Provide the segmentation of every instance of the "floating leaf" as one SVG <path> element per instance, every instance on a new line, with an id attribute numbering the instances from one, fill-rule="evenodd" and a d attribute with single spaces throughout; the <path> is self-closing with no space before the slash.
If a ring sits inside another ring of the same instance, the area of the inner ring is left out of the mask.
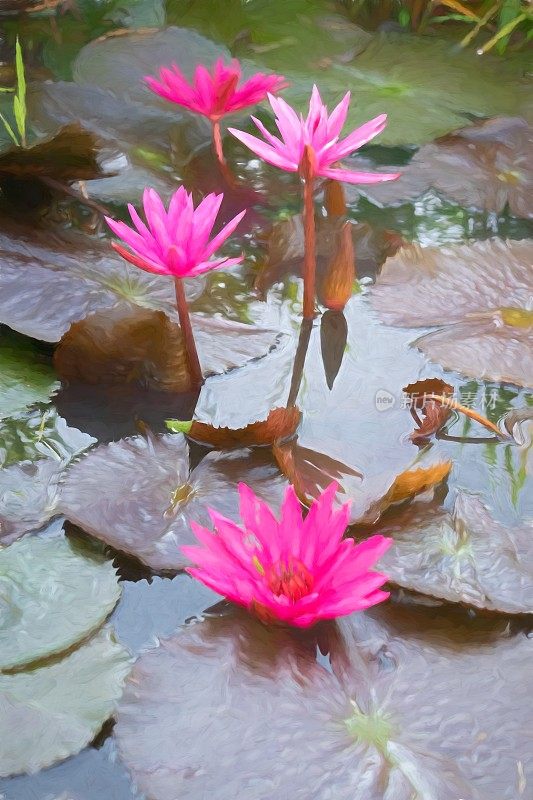
<path id="1" fill-rule="evenodd" d="M 11 415 L 39 402 L 47 402 L 59 386 L 52 369 L 47 360 L 32 343 L 8 333 L 0 333 L 0 418 Z"/>
<path id="2" fill-rule="evenodd" d="M 531 246 L 529 240 L 507 241 L 492 239 L 465 245 L 451 245 L 440 248 L 411 245 L 403 248 L 386 262 L 371 295 L 372 303 L 385 322 L 403 326 L 448 326 L 441 330 L 421 337 L 414 343 L 433 360 L 440 362 L 444 367 L 486 380 L 505 381 L 523 385 L 533 385 L 533 316 L 529 308 L 533 294 L 532 274 L 529 266 Z"/>
<path id="3" fill-rule="evenodd" d="M 381 205 L 396 204 L 411 201 L 431 188 L 462 206 L 500 214 L 508 205 L 510 213 L 518 217 L 531 218 L 533 214 L 531 199 L 533 191 L 533 174 L 531 163 L 533 156 L 533 139 L 532 128 L 522 118 L 496 118 L 456 132 L 421 148 L 402 172 L 400 179 L 386 186 L 361 187 L 357 191 Z"/>
<path id="4" fill-rule="evenodd" d="M 217 427 L 199 421 L 183 422 L 176 420 L 167 420 L 167 426 L 171 431 L 184 433 L 190 438 L 203 444 L 209 445 L 219 449 L 226 449 L 270 445 L 293 434 L 296 430 L 301 418 L 301 412 L 295 407 L 273 409 L 265 420 L 254 422 L 241 429 L 233 429 L 225 427 Z"/>
<path id="5" fill-rule="evenodd" d="M 532 129 L 525 120 L 518 117 L 498 117 L 461 129 L 419 149 L 407 166 L 401 168 L 401 175 L 398 180 L 371 186 L 351 187 L 347 189 L 350 200 L 363 195 L 379 206 L 397 205 L 413 201 L 431 189 L 463 206 L 500 214 L 507 205 L 514 216 L 529 218 L 533 215 L 531 200 L 533 189 L 533 174 L 531 166 L 533 155 Z M 345 161 L 351 169 L 370 169 L 370 160 L 359 157 Z"/>
<path id="6" fill-rule="evenodd" d="M 78 752 L 90 742 L 113 712 L 131 663 L 127 651 L 115 642 L 110 630 L 106 628 L 70 654 L 59 660 L 54 660 L 35 669 L 0 676 L 0 733 L 2 744 L 0 755 L 0 776 L 37 771 Z"/>
<path id="7" fill-rule="evenodd" d="M 520 760 L 528 777 L 532 766 L 527 718 L 530 681 L 526 665 L 533 644 L 523 635 L 506 637 L 503 624 L 485 625 L 469 619 L 458 622 L 441 614 L 431 629 L 426 615 L 412 612 L 405 625 L 401 609 L 386 607 L 379 614 L 358 613 L 335 625 L 301 636 L 263 625 L 238 613 L 190 626 L 137 660 L 120 704 L 116 729 L 119 751 L 141 791 L 152 800 L 172 800 L 176 797 L 216 796 L 222 800 L 241 796 L 245 783 L 255 800 L 287 796 L 309 800 L 410 800 L 414 797 L 499 800 L 515 776 L 516 760 Z M 317 638 L 323 652 L 329 650 L 334 673 L 315 661 Z M 487 709 L 487 696 L 494 699 Z"/>
<path id="8" fill-rule="evenodd" d="M 393 537 L 394 545 L 381 563 L 383 570 L 389 575 L 392 582 L 409 589 L 453 602 L 459 602 L 481 608 L 509 613 L 533 613 L 533 542 L 531 530 L 508 528 L 495 520 L 477 496 L 459 493 L 452 513 L 433 510 L 401 515 L 382 527 L 384 533 Z"/>
<path id="9" fill-rule="evenodd" d="M 491 320 L 476 322 L 460 323 L 443 330 L 432 333 L 415 340 L 414 345 L 423 351 L 431 360 L 441 364 L 445 368 L 457 371 L 469 376 L 491 381 L 500 381 L 515 384 L 519 386 L 533 386 L 533 327 L 523 330 L 502 324 L 500 316 L 497 312 Z"/>
<path id="10" fill-rule="evenodd" d="M 195 539 L 190 526 L 191 520 L 209 526 L 208 506 L 233 519 L 239 520 L 237 485 L 243 479 L 264 499 L 275 506 L 280 502 L 286 483 L 268 456 L 241 450 L 230 453 L 210 453 L 190 472 L 188 446 L 182 433 L 163 436 L 136 437 L 100 446 L 69 468 L 62 487 L 61 508 L 66 517 L 91 534 L 120 550 L 132 554 L 156 571 L 177 571 L 188 563 L 181 551 L 181 545 L 194 543 Z"/>
<path id="11" fill-rule="evenodd" d="M 120 595 L 118 580 L 112 563 L 96 550 L 69 539 L 61 534 L 26 537 L 0 551 L 0 606 L 2 610 L 3 623 L 0 629 L 0 671 L 29 664 L 70 648 L 100 626 L 113 609 Z"/>
<path id="12" fill-rule="evenodd" d="M 28 531 L 39 528 L 51 518 L 56 511 L 59 478 L 71 458 L 92 444 L 95 440 L 90 436 L 66 425 L 65 421 L 55 413 L 36 411 L 15 419 L 0 422 L 0 543 L 8 544 Z"/>
<path id="13" fill-rule="evenodd" d="M 467 317 L 502 308 L 526 309 L 533 287 L 528 266 L 531 244 L 529 240 L 507 241 L 490 239 L 469 244 L 424 248 L 414 244 L 403 247 L 385 263 L 371 296 L 372 303 L 386 323 L 408 327 L 439 325 L 462 321 Z"/>

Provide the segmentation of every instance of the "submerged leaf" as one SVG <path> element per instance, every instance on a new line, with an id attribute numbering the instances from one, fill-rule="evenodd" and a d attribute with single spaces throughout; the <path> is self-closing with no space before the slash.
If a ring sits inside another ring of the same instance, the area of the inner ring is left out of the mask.
<path id="1" fill-rule="evenodd" d="M 26 408 L 39 402 L 47 402 L 59 386 L 53 371 L 46 358 L 40 354 L 36 347 L 32 343 L 10 334 L 1 332 L 0 337 L 0 419 L 14 414 Z"/>
<path id="2" fill-rule="evenodd" d="M 70 459 L 91 445 L 95 441 L 91 436 L 66 425 L 65 421 L 54 412 L 36 411 L 15 419 L 0 422 L 0 544 L 8 544 L 27 532 L 41 527 L 56 513 L 59 479 Z"/>
<path id="3" fill-rule="evenodd" d="M 115 642 L 111 630 L 105 628 L 85 644 L 60 660 L 53 660 L 37 668 L 10 674 L 0 674 L 0 736 L 2 743 L 0 754 L 0 777 L 27 772 L 35 772 L 78 752 L 91 742 L 104 723 L 113 713 L 131 664 L 127 651 Z"/>
<path id="4" fill-rule="evenodd" d="M 190 472 L 188 446 L 182 433 L 155 437 L 150 434 L 147 438 L 140 436 L 99 446 L 68 469 L 62 486 L 60 506 L 67 518 L 88 532 L 119 550 L 132 554 L 156 571 L 177 571 L 189 563 L 181 551 L 181 545 L 196 543 L 190 526 L 191 520 L 205 526 L 210 525 L 209 506 L 232 519 L 239 520 L 237 483 L 244 480 L 257 494 L 275 506 L 280 504 L 286 483 L 266 454 L 241 450 L 230 453 L 210 453 Z"/>
<path id="5" fill-rule="evenodd" d="M 0 617 L 2 621 L 0 628 L 0 671 L 29 664 L 70 648 L 100 626 L 113 609 L 120 595 L 120 589 L 114 566 L 102 554 L 65 537 L 62 533 L 53 536 L 48 532 L 44 535 L 27 537 L 0 551 Z"/>
<path id="6" fill-rule="evenodd" d="M 141 791 L 152 800 L 216 796 L 220 800 L 244 800 L 252 790 L 254 800 L 289 797 L 299 800 L 411 800 L 415 797 L 499 800 L 514 775 L 515 761 L 520 759 L 528 777 L 533 766 L 530 753 L 531 736 L 527 727 L 528 695 L 532 688 L 526 665 L 533 645 L 522 633 L 513 639 L 504 634 L 504 624 L 483 625 L 475 620 L 451 620 L 441 612 L 431 629 L 427 613 L 412 611 L 405 624 L 405 611 L 388 606 L 373 613 L 363 612 L 304 636 L 265 626 L 240 613 L 191 625 L 138 659 L 119 706 L 116 734 L 120 753 Z M 328 651 L 334 672 L 316 662 L 317 639 L 323 653 Z M 487 696 L 494 698 L 487 709 Z"/>
<path id="7" fill-rule="evenodd" d="M 452 513 L 441 511 L 406 513 L 383 525 L 380 530 L 394 538 L 394 545 L 382 560 L 382 567 L 392 582 L 409 589 L 453 602 L 459 602 L 481 608 L 509 613 L 533 613 L 533 544 L 532 531 L 526 527 L 517 529 L 505 526 L 494 519 L 477 496 L 460 493 L 457 497 Z"/>

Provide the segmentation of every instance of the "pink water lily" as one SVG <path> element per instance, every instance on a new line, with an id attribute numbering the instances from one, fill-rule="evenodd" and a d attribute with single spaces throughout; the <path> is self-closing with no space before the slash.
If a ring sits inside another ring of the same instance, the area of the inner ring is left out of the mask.
<path id="1" fill-rule="evenodd" d="M 111 230 L 129 246 L 130 250 L 113 241 L 112 246 L 126 260 L 138 267 L 152 273 L 170 275 L 181 278 L 194 276 L 213 269 L 231 266 L 240 262 L 243 257 L 211 259 L 213 255 L 233 232 L 245 214 L 245 210 L 232 219 L 213 239 L 209 239 L 223 199 L 223 194 L 209 194 L 194 208 L 193 197 L 181 186 L 172 196 L 167 211 L 160 197 L 154 189 L 148 188 L 144 191 L 143 202 L 146 225 L 142 220 L 133 205 L 127 204 L 134 227 L 108 217 L 104 217 Z"/>
<path id="2" fill-rule="evenodd" d="M 220 163 L 224 165 L 220 127 L 220 121 L 224 116 L 261 102 L 271 93 L 277 92 L 286 85 L 284 77 L 273 74 L 256 73 L 239 85 L 241 78 L 241 66 L 235 58 L 227 67 L 220 57 L 209 71 L 205 65 L 197 65 L 191 84 L 186 78 L 176 64 L 160 69 L 159 80 L 150 76 L 145 76 L 145 81 L 151 90 L 162 97 L 194 112 L 206 116 L 212 123 L 214 148 Z"/>
<path id="3" fill-rule="evenodd" d="M 289 172 L 301 171 L 305 147 L 310 147 L 311 173 L 308 177 L 318 176 L 351 183 L 374 183 L 393 180 L 399 177 L 399 173 L 371 173 L 334 168 L 333 165 L 352 153 L 381 133 L 387 124 L 387 114 L 382 114 L 357 128 L 340 142 L 339 137 L 347 116 L 350 100 L 349 90 L 330 115 L 321 98 L 316 84 L 312 91 L 308 114 L 305 119 L 281 98 L 269 95 L 268 99 L 275 114 L 280 137 L 271 134 L 257 118 L 251 117 L 266 141 L 234 128 L 228 130 L 256 154 L 269 163 Z"/>
<path id="4" fill-rule="evenodd" d="M 342 539 L 350 516 L 348 503 L 336 510 L 333 503 L 338 486 L 333 482 L 312 505 L 305 519 L 293 487 L 287 489 L 279 521 L 274 515 L 268 505 L 258 498 L 246 484 L 240 483 L 239 488 L 242 528 L 212 509 L 210 513 L 215 530 L 211 531 L 193 522 L 192 527 L 201 546 L 189 546 L 181 548 L 194 565 L 186 571 L 218 593 L 254 612 L 265 621 L 277 620 L 299 627 L 307 627 L 321 619 L 333 618 L 367 608 L 388 598 L 389 593 L 380 589 L 388 577 L 371 569 L 391 545 L 392 540 L 378 534 L 357 545 L 352 539 Z"/>
<path id="5" fill-rule="evenodd" d="M 127 244 L 129 249 L 118 243 L 112 242 L 113 248 L 128 262 L 148 272 L 174 277 L 177 309 L 186 351 L 192 386 L 199 386 L 203 381 L 202 373 L 194 338 L 182 279 L 195 276 L 213 269 L 235 265 L 243 258 L 212 258 L 216 251 L 227 239 L 235 229 L 246 212 L 242 211 L 228 223 L 210 241 L 210 236 L 223 199 L 223 194 L 211 194 L 205 197 L 195 209 L 192 196 L 181 186 L 172 196 L 167 210 L 157 192 L 150 188 L 144 189 L 143 202 L 146 223 L 142 220 L 134 206 L 129 203 L 128 207 L 134 228 L 105 216 L 107 223 L 113 232 Z"/>
<path id="6" fill-rule="evenodd" d="M 304 194 L 303 215 L 305 245 L 303 271 L 304 282 L 303 317 L 310 320 L 315 314 L 316 236 L 314 215 L 313 194 L 315 179 L 320 177 L 353 183 L 375 183 L 392 180 L 399 177 L 399 173 L 373 173 L 349 170 L 336 166 L 340 160 L 370 141 L 385 128 L 387 120 L 386 114 L 382 114 L 353 131 L 344 139 L 339 141 L 340 134 L 346 120 L 350 99 L 349 91 L 330 114 L 322 101 L 319 91 L 315 84 L 312 91 L 308 114 L 305 119 L 282 99 L 269 95 L 269 101 L 276 117 L 276 122 L 280 136 L 271 134 L 257 118 L 251 117 L 264 139 L 233 128 L 228 128 L 231 133 L 257 155 L 269 163 L 289 172 L 299 172 L 304 182 Z"/>
<path id="7" fill-rule="evenodd" d="M 209 71 L 205 65 L 197 65 L 191 84 L 185 77 L 176 64 L 160 69 L 159 79 L 146 75 L 145 80 L 150 89 L 162 97 L 168 100 L 207 117 L 212 121 L 217 121 L 226 115 L 263 101 L 269 93 L 275 92 L 287 84 L 282 76 L 272 74 L 256 73 L 239 86 L 241 78 L 241 66 L 235 58 L 227 67 L 220 57 Z"/>

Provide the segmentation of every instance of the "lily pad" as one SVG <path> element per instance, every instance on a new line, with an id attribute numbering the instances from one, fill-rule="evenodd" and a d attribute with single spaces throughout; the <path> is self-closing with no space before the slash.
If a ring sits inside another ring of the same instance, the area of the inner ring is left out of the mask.
<path id="1" fill-rule="evenodd" d="M 168 4 L 169 19 L 181 25 L 190 26 L 216 41 L 222 41 L 238 53 L 239 57 L 248 56 L 280 72 L 285 72 L 304 67 L 316 71 L 326 70 L 332 61 L 347 62 L 368 45 L 371 35 L 342 15 L 334 3 L 322 0 L 291 0 L 290 4 L 280 0 L 253 0 L 244 4 L 236 0 L 231 0 L 208 7 L 200 0 L 171 0 Z"/>
<path id="2" fill-rule="evenodd" d="M 113 609 L 120 595 L 118 580 L 112 563 L 96 550 L 70 540 L 61 534 L 26 537 L 0 551 L 0 606 L 3 623 L 0 629 L 0 671 L 29 664 L 70 648 L 100 626 Z"/>
<path id="3" fill-rule="evenodd" d="M 371 295 L 372 304 L 385 322 L 402 326 L 447 326 L 441 330 L 427 334 L 415 342 L 416 346 L 449 369 L 455 369 L 473 377 L 526 385 L 533 385 L 533 318 L 530 306 L 533 289 L 530 240 L 504 241 L 493 239 L 472 244 L 425 248 L 415 245 L 406 246 L 386 262 Z"/>
<path id="4" fill-rule="evenodd" d="M 37 771 L 78 752 L 92 740 L 104 723 L 113 713 L 131 664 L 128 652 L 114 640 L 111 630 L 106 628 L 71 654 L 32 670 L 0 675 L 0 733 L 2 741 L 2 750 L 0 754 L 0 776 L 4 776 Z"/>
<path id="5" fill-rule="evenodd" d="M 433 361 L 441 364 L 444 368 L 457 371 L 469 376 L 489 381 L 507 382 L 521 386 L 533 386 L 533 321 L 525 328 L 507 324 L 498 312 L 484 320 L 476 322 L 459 323 L 437 332 L 428 334 L 415 340 L 413 344 L 421 350 Z"/>
<path id="6" fill-rule="evenodd" d="M 347 63 L 332 63 L 321 75 L 316 69 L 307 72 L 297 66 L 293 72 L 285 71 L 291 85 L 285 94 L 302 111 L 308 102 L 312 84 L 318 83 L 324 102 L 336 103 L 347 89 L 352 90 L 352 102 L 346 125 L 358 125 L 383 113 L 388 113 L 388 126 L 379 138 L 379 143 L 389 145 L 421 144 L 463 126 L 470 115 L 489 116 L 496 114 L 514 114 L 520 111 L 521 94 L 512 90 L 520 83 L 521 71 L 517 66 L 494 57 L 480 59 L 472 52 L 459 52 L 444 40 L 406 35 L 381 34 L 374 37 L 359 55 Z"/>
<path id="7" fill-rule="evenodd" d="M 461 493 L 457 496 L 452 514 L 445 511 L 422 511 L 398 516 L 380 528 L 385 534 L 393 537 L 395 543 L 380 564 L 383 569 L 397 585 L 438 598 L 505 613 L 533 613 L 533 532 L 525 527 L 521 529 L 508 528 L 496 521 L 477 496 Z"/>
<path id="8" fill-rule="evenodd" d="M 36 411 L 0 423 L 0 544 L 8 544 L 27 532 L 41 527 L 56 513 L 59 478 L 71 458 L 90 446 L 95 440 L 90 436 L 66 425 L 65 421 L 54 412 L 49 410 L 45 412 Z"/>
<path id="9" fill-rule="evenodd" d="M 533 214 L 531 199 L 533 192 L 533 174 L 531 166 L 533 155 L 533 129 L 522 118 L 500 117 L 458 131 L 421 148 L 402 172 L 399 180 L 371 187 L 349 188 L 349 195 L 363 194 L 379 205 L 395 205 L 412 201 L 433 187 L 441 195 L 465 207 L 478 209 L 499 214 L 508 206 L 510 213 L 518 217 L 531 218 Z M 362 165 L 356 166 L 355 158 L 349 167 L 362 169 Z M 468 173 L 468 182 L 463 178 Z"/>
<path id="10" fill-rule="evenodd" d="M 415 797 L 502 800 L 504 787 L 513 785 L 519 759 L 528 778 L 532 767 L 527 721 L 528 693 L 532 689 L 526 666 L 533 644 L 524 636 L 506 637 L 502 623 L 485 632 L 482 625 L 441 619 L 434 639 L 423 615 L 414 635 L 399 638 L 396 627 L 402 623 L 401 611 L 386 608 L 379 614 L 360 613 L 346 619 L 338 630 L 333 624 L 317 635 L 322 652 L 329 652 L 334 673 L 315 661 L 317 640 L 311 632 L 304 637 L 264 626 L 240 614 L 194 624 L 138 659 L 120 704 L 115 732 L 120 753 L 141 791 L 151 800 L 216 796 L 221 799 L 289 797 L 299 800 L 411 800 Z M 494 699 L 487 709 L 487 694 Z"/>
<path id="11" fill-rule="evenodd" d="M 72 323 L 97 310 L 111 308 L 120 300 L 127 300 L 143 307 L 173 313 L 175 305 L 173 281 L 161 276 L 154 276 L 126 265 L 123 260 L 115 256 L 107 243 L 79 234 L 30 229 L 11 224 L 0 235 L 0 256 L 2 260 L 2 269 L 0 273 L 0 322 L 28 336 L 50 342 L 59 341 Z M 189 287 L 188 296 L 191 300 L 201 292 L 203 284 L 201 280 Z"/>
<path id="12" fill-rule="evenodd" d="M 13 415 L 29 406 L 42 402 L 47 402 L 59 387 L 53 371 L 47 360 L 32 343 L 8 333 L 0 333 L 0 418 Z"/>
<path id="13" fill-rule="evenodd" d="M 67 472 L 61 490 L 61 509 L 67 518 L 91 534 L 117 549 L 134 555 L 155 571 L 177 571 L 189 563 L 179 548 L 196 541 L 190 526 L 191 520 L 203 525 L 209 525 L 208 507 L 213 508 L 232 519 L 239 520 L 237 484 L 244 479 L 258 495 L 275 506 L 280 504 L 286 483 L 268 455 L 243 450 L 209 453 L 192 472 L 189 465 L 189 448 L 182 433 L 155 437 L 149 434 L 147 438 L 140 436 L 100 446 L 71 466 Z"/>

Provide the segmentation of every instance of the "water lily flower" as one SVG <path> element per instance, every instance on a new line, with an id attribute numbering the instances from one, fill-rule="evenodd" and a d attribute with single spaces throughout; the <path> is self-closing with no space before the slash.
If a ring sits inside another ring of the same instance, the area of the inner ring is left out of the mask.
<path id="1" fill-rule="evenodd" d="M 241 66 L 235 58 L 227 67 L 220 57 L 209 71 L 204 65 L 198 65 L 195 71 L 193 80 L 190 84 L 176 64 L 160 69 L 159 79 L 146 75 L 145 80 L 150 89 L 162 97 L 168 100 L 207 117 L 212 123 L 215 148 L 219 160 L 223 163 L 223 159 L 220 129 L 220 119 L 226 115 L 263 101 L 269 93 L 277 92 L 286 85 L 284 77 L 273 74 L 256 73 L 239 86 L 241 78 Z"/>
<path id="2" fill-rule="evenodd" d="M 348 170 L 337 166 L 339 161 L 373 139 L 386 128 L 387 114 L 380 115 L 351 132 L 345 139 L 338 141 L 345 122 L 350 101 L 349 91 L 330 114 L 321 99 L 319 91 L 315 84 L 312 91 L 308 114 L 305 119 L 283 100 L 269 94 L 268 98 L 275 115 L 280 136 L 272 135 L 259 120 L 251 117 L 265 140 L 237 129 L 229 128 L 230 132 L 257 155 L 267 162 L 289 172 L 299 172 L 304 182 L 304 227 L 305 239 L 304 276 L 304 317 L 311 318 L 314 314 L 315 280 L 315 231 L 313 199 L 314 178 L 321 177 L 352 183 L 367 184 L 393 180 L 399 177 L 399 173 L 374 173 Z"/>
<path id="3" fill-rule="evenodd" d="M 201 546 L 183 546 L 182 551 L 195 564 L 186 571 L 210 588 L 238 604 L 246 607 L 265 621 L 277 620 L 299 627 L 308 627 L 318 620 L 333 618 L 367 608 L 388 598 L 389 593 L 380 589 L 388 577 L 371 569 L 393 542 L 378 534 L 356 545 L 352 539 L 343 539 L 349 516 L 349 503 L 334 510 L 333 503 L 338 486 L 333 482 L 312 505 L 305 519 L 293 487 L 287 488 L 279 521 L 268 506 L 258 498 L 246 484 L 240 483 L 239 488 L 242 528 L 213 510 L 209 512 L 216 530 L 212 531 L 192 522 L 192 527 Z"/>
<path id="4" fill-rule="evenodd" d="M 142 197 L 146 224 L 131 203 L 127 205 L 134 227 L 108 217 L 104 217 L 112 231 L 128 245 L 129 249 L 114 241 L 111 246 L 128 262 L 151 273 L 173 276 L 175 281 L 177 308 L 189 361 L 190 373 L 194 383 L 198 385 L 203 381 L 188 311 L 182 279 L 195 276 L 213 269 L 232 266 L 242 261 L 242 257 L 230 258 L 212 258 L 216 251 L 234 231 L 246 212 L 242 211 L 229 222 L 210 240 L 210 236 L 223 199 L 223 194 L 209 194 L 194 208 L 193 197 L 181 186 L 171 197 L 167 211 L 157 191 L 147 187 Z"/>

